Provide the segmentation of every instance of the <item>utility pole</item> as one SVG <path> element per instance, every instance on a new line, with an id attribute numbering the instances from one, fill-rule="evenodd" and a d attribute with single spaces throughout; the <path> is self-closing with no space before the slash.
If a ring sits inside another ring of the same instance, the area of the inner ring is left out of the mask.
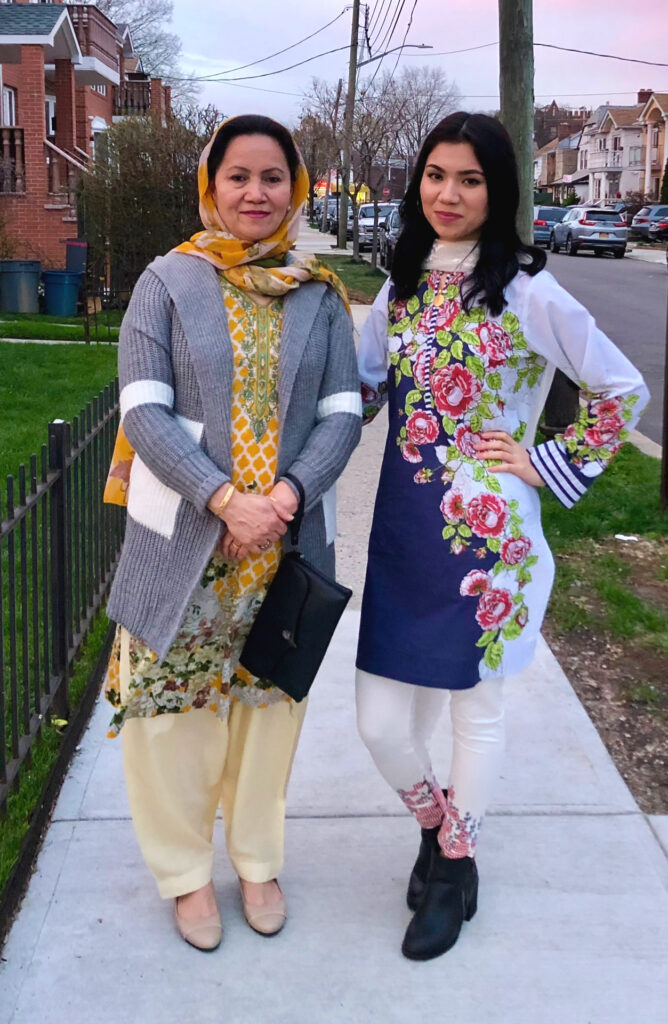
<path id="1" fill-rule="evenodd" d="M 501 102 L 500 119 L 510 134 L 515 150 L 519 169 L 520 200 L 517 226 L 520 237 L 526 243 L 533 243 L 533 129 L 534 107 L 534 74 L 532 0 L 499 0 L 500 76 L 500 98 Z"/>
<path id="2" fill-rule="evenodd" d="M 347 249 L 347 227 L 348 195 L 351 165 L 351 145 L 354 116 L 358 51 L 360 0 L 353 0 L 348 86 L 344 116 L 343 159 L 342 157 L 342 184 L 339 208 L 338 231 L 338 246 L 342 249 Z"/>
<path id="3" fill-rule="evenodd" d="M 517 222 L 517 228 L 522 242 L 533 244 L 533 149 L 534 79 L 532 0 L 499 0 L 500 76 L 501 120 L 511 136 L 518 163 L 520 198 Z M 557 369 L 545 405 L 543 431 L 546 436 L 553 437 L 564 430 L 577 416 L 579 405 L 579 389 L 562 371 Z"/>

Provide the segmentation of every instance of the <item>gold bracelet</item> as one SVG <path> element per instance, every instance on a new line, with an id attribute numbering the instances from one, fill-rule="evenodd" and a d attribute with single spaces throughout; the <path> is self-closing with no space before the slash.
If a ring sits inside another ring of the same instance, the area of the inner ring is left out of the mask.
<path id="1" fill-rule="evenodd" d="M 222 513 L 231 499 L 236 490 L 234 485 L 230 484 L 230 486 L 228 490 L 218 506 L 215 508 L 214 513 L 217 517 L 221 517 Z"/>

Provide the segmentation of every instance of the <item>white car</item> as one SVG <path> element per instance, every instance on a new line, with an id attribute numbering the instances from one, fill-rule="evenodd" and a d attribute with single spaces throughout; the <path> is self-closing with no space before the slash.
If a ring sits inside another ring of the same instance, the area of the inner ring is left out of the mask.
<path id="1" fill-rule="evenodd" d="M 373 204 L 363 204 L 359 209 L 358 213 L 359 241 L 360 249 L 367 247 L 371 248 L 373 240 L 374 212 L 374 208 Z M 378 228 L 382 225 L 389 214 L 395 209 L 398 204 L 394 203 L 378 203 Z"/>

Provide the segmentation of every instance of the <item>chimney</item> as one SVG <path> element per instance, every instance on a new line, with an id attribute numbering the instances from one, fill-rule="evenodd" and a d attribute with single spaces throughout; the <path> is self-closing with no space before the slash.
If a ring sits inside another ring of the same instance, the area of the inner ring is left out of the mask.
<path id="1" fill-rule="evenodd" d="M 560 141 L 566 138 L 572 134 L 572 130 L 570 124 L 567 122 L 561 122 L 558 126 L 557 138 Z"/>
<path id="2" fill-rule="evenodd" d="M 642 89 L 638 91 L 637 98 L 637 103 L 644 105 L 651 97 L 653 93 L 653 89 Z"/>

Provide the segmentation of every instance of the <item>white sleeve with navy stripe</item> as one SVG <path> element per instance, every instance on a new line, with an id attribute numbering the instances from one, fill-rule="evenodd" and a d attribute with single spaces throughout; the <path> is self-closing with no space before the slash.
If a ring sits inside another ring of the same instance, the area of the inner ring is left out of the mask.
<path id="1" fill-rule="evenodd" d="M 577 420 L 554 439 L 528 449 L 532 463 L 546 484 L 566 507 L 572 507 L 605 468 L 637 422 L 649 398 L 649 393 L 641 375 L 627 358 L 597 326 L 592 315 L 545 270 L 529 280 L 524 320 L 526 340 L 531 348 L 577 383 L 586 402 Z"/>

